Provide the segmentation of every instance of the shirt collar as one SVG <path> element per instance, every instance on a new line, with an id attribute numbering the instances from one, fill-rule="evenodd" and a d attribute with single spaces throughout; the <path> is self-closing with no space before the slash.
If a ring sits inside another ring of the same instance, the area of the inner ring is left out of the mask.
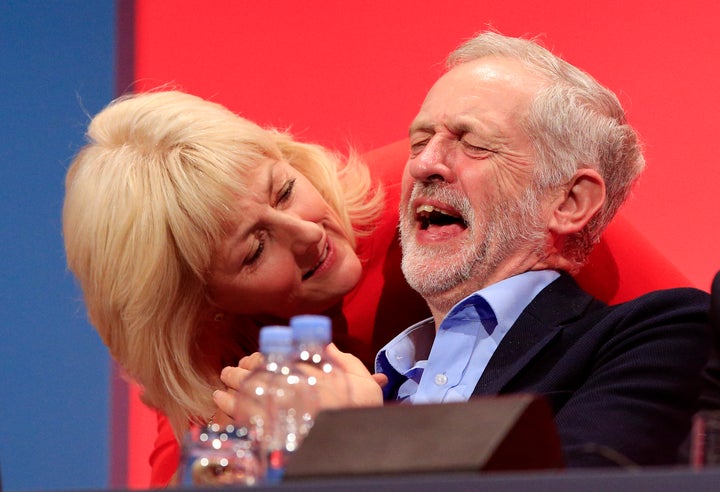
<path id="1" fill-rule="evenodd" d="M 471 294 L 467 299 L 477 296 L 482 297 L 494 314 L 499 326 L 509 329 L 517 320 L 522 312 L 540 291 L 561 275 L 555 270 L 540 270 L 538 271 L 531 271 L 510 277 Z M 465 301 L 463 299 L 458 305 Z"/>
<path id="2" fill-rule="evenodd" d="M 477 291 L 458 302 L 441 323 L 440 330 L 459 316 L 468 316 L 478 319 L 493 319 L 495 325 L 507 330 L 513 325 L 522 312 L 537 294 L 560 275 L 557 271 L 552 270 L 528 271 L 508 278 Z M 384 346 L 376 356 L 375 370 L 387 375 L 390 382 L 383 390 L 386 398 L 391 398 L 405 379 L 403 375 L 415 365 L 417 361 L 426 359 L 430 351 L 435 335 L 435 329 L 433 318 L 428 318 L 413 325 L 403 331 Z"/>

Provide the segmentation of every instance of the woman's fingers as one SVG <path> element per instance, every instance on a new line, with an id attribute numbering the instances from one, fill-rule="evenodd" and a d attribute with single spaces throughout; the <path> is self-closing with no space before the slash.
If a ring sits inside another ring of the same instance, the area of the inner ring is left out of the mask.
<path id="1" fill-rule="evenodd" d="M 228 366 L 223 369 L 220 375 L 221 381 L 230 389 L 238 390 L 245 379 L 250 372 L 249 370 L 238 367 L 234 367 Z"/>
<path id="2" fill-rule="evenodd" d="M 233 422 L 232 414 L 234 414 L 235 398 L 235 392 L 233 391 L 216 390 L 212 395 L 213 399 L 219 410 L 213 417 L 214 422 L 222 425 L 226 425 Z"/>
<path id="3" fill-rule="evenodd" d="M 382 388 L 384 388 L 388 383 L 388 378 L 385 374 L 381 373 L 374 373 L 372 376 L 376 383 Z"/>
<path id="4" fill-rule="evenodd" d="M 263 357 L 260 352 L 256 352 L 248 356 L 243 357 L 238 363 L 238 367 L 248 370 L 252 370 L 253 369 L 263 362 Z"/>

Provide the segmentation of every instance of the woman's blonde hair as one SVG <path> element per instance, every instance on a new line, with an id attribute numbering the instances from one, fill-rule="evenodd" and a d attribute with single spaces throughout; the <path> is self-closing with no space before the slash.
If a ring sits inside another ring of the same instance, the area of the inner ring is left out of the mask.
<path id="1" fill-rule="evenodd" d="M 217 387 L 221 365 L 236 360 L 254 347 L 254 341 L 243 343 L 243 334 L 203 330 L 211 305 L 205 282 L 212 257 L 233 214 L 234 197 L 244 194 L 252 184 L 245 179 L 249 170 L 266 159 L 284 159 L 304 174 L 337 212 L 349 238 L 369 231 L 382 203 L 382 192 L 373 186 L 367 167 L 353 157 L 344 165 L 339 157 L 316 145 L 295 142 L 288 134 L 256 125 L 215 103 L 179 91 L 163 91 L 120 97 L 92 119 L 87 132 L 89 143 L 81 149 L 68 170 L 63 215 L 63 230 L 68 266 L 80 283 L 89 318 L 113 356 L 131 378 L 142 386 L 144 402 L 165 412 L 178 436 L 186 429 L 189 421 L 199 421 L 213 413 L 212 391 Z M 209 335 L 215 348 L 221 347 L 226 360 L 215 360 L 204 351 Z"/>

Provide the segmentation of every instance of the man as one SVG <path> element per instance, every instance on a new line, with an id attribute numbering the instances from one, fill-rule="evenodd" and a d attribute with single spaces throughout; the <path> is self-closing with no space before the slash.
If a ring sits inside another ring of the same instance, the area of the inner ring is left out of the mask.
<path id="1" fill-rule="evenodd" d="M 627 195 L 644 165 L 639 142 L 616 97 L 590 77 L 531 41 L 484 33 L 465 43 L 449 57 L 448 70 L 432 87 L 410 129 L 410 156 L 404 173 L 400 217 L 404 275 L 430 306 L 433 317 L 406 330 L 383 348 L 376 359 L 376 370 L 388 377 L 384 397 L 417 403 L 461 401 L 477 395 L 529 392 L 545 394 L 553 407 L 568 466 L 598 466 L 622 463 L 649 465 L 674 463 L 681 443 L 687 435 L 700 388 L 702 367 L 708 355 L 707 294 L 691 289 L 657 292 L 625 304 L 609 307 L 582 291 L 572 278 Z"/>
<path id="2" fill-rule="evenodd" d="M 418 403 L 462 401 L 478 395 L 533 393 L 545 395 L 551 404 L 568 466 L 657 465 L 674 463 L 682 441 L 687 437 L 701 386 L 701 371 L 708 357 L 710 338 L 707 322 L 708 294 L 691 288 L 652 293 L 625 304 L 608 306 L 581 290 L 570 275 L 578 271 L 645 165 L 639 141 L 615 95 L 584 73 L 531 41 L 484 33 L 460 46 L 449 58 L 448 70 L 432 87 L 410 129 L 410 156 L 404 172 L 400 214 L 404 276 L 427 302 L 433 317 L 410 327 L 387 344 L 377 356 L 374 380 L 382 384 L 384 400 Z M 381 404 L 378 388 L 357 359 L 332 350 L 343 367 L 359 381 L 353 396 L 357 404 Z M 239 368 L 225 368 L 221 379 L 231 388 L 236 388 L 251 360 L 244 360 Z M 231 409 L 229 393 L 220 391 L 215 399 L 221 410 Z"/>

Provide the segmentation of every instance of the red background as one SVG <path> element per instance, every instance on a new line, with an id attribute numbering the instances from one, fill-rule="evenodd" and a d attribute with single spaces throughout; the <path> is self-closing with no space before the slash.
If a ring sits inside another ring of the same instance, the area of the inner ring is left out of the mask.
<path id="1" fill-rule="evenodd" d="M 350 144 L 362 152 L 403 138 L 428 88 L 441 72 L 444 57 L 463 40 L 489 25 L 507 35 L 539 35 L 544 45 L 591 74 L 618 94 L 645 143 L 648 168 L 625 209 L 625 216 L 698 287 L 707 290 L 714 273 L 720 268 L 719 219 L 716 188 L 720 182 L 717 157 L 720 153 L 720 83 L 720 41 L 716 33 L 720 20 L 720 3 L 712 0 L 662 3 L 655 1 L 460 1 L 319 1 L 277 0 L 270 2 L 177 0 L 170 2 L 135 0 L 133 89 L 140 90 L 167 84 L 217 101 L 261 124 L 290 128 L 295 136 L 345 151 Z M 132 455 L 128 464 L 131 486 L 147 485 L 144 462 L 150 435 L 128 444 Z"/>

